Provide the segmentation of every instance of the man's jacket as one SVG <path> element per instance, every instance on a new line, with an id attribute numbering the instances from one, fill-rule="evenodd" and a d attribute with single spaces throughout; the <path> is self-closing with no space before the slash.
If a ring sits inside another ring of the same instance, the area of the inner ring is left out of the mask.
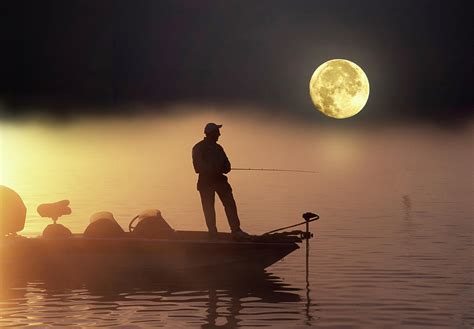
<path id="1" fill-rule="evenodd" d="M 201 141 L 199 142 L 192 148 L 192 154 L 193 164 L 195 172 L 199 174 L 198 184 L 197 186 L 199 191 L 202 188 L 213 188 L 216 183 L 223 182 L 227 182 L 227 177 L 223 175 L 231 171 L 231 165 L 222 146 L 211 140 L 206 137 Z"/>

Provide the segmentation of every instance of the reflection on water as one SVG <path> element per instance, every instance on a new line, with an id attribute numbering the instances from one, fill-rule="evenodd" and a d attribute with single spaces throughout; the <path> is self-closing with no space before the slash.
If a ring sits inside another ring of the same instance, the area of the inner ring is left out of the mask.
<path id="1" fill-rule="evenodd" d="M 407 221 L 411 219 L 411 211 L 412 205 L 410 197 L 407 195 L 402 196 L 403 204 L 405 211 L 405 218 Z"/>
<path id="2" fill-rule="evenodd" d="M 230 273 L 220 275 L 216 273 L 183 274 L 170 277 L 152 277 L 137 273 L 126 276 L 116 276 L 112 274 L 66 279 L 60 276 L 38 280 L 21 281 L 17 280 L 4 280 L 0 295 L 2 315 L 1 325 L 13 324 L 18 325 L 37 324 L 94 326 L 134 325 L 153 326 L 179 326 L 190 325 L 204 328 L 235 327 L 240 325 L 253 326 L 262 325 L 269 326 L 273 320 L 280 325 L 291 324 L 303 316 L 297 306 L 301 299 L 297 290 L 282 282 L 281 278 L 263 272 L 234 275 Z"/>
<path id="3" fill-rule="evenodd" d="M 35 209 L 40 203 L 71 199 L 72 215 L 61 217 L 60 222 L 75 232 L 83 232 L 92 213 L 110 210 L 124 229 L 132 217 L 147 208 L 158 208 L 174 229 L 205 230 L 190 154 L 191 147 L 201 138 L 203 123 L 213 121 L 224 124 L 220 141 L 235 167 L 279 168 L 315 170 L 318 175 L 259 172 L 232 172 L 230 176 L 244 231 L 260 233 L 299 222 L 304 211 L 317 212 L 322 218 L 312 225 L 316 237 L 310 242 L 309 275 L 306 279 L 305 251 L 302 247 L 258 277 L 220 276 L 162 278 L 134 274 L 121 281 L 112 274 L 101 280 L 70 280 L 50 281 L 40 278 L 21 281 L 4 279 L 0 297 L 0 326 L 32 324 L 78 325 L 91 327 L 120 325 L 184 327 L 249 327 L 266 326 L 289 328 L 314 326 L 321 328 L 471 328 L 474 324 L 473 265 L 473 238 L 472 125 L 460 131 L 441 131 L 427 127 L 368 127 L 356 129 L 295 124 L 284 122 L 245 118 L 212 113 L 186 117 L 79 122 L 62 127 L 32 123 L 23 125 L 1 124 L 1 184 L 11 187 L 21 195 L 28 209 L 24 235 L 38 235 L 49 222 L 36 214 Z M 217 204 L 218 229 L 229 231 L 222 207 Z"/>

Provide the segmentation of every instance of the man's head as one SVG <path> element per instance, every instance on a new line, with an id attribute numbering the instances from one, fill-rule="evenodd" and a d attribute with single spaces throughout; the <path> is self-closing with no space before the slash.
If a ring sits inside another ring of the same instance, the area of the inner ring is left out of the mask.
<path id="1" fill-rule="evenodd" d="M 205 126 L 204 131 L 205 135 L 210 139 L 216 142 L 217 142 L 218 139 L 220 135 L 220 131 L 219 130 L 222 126 L 223 125 L 218 125 L 214 123 L 209 123 Z"/>

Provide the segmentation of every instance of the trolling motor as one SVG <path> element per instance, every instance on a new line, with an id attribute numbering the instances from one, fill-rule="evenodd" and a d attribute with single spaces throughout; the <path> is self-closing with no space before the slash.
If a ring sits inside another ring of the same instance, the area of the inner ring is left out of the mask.
<path id="1" fill-rule="evenodd" d="M 280 236 L 297 237 L 302 240 L 299 241 L 306 240 L 305 261 L 306 283 L 307 296 L 308 304 L 310 299 L 309 296 L 309 248 L 309 240 L 315 236 L 309 230 L 309 225 L 310 223 L 319 219 L 319 215 L 315 214 L 311 212 L 307 212 L 302 215 L 304 222 L 299 223 L 267 232 L 262 236 L 269 236 L 273 234 L 277 234 Z M 287 232 L 275 233 L 282 230 L 298 226 L 305 224 L 305 231 L 297 230 Z"/>
<path id="2" fill-rule="evenodd" d="M 315 214 L 311 212 L 307 212 L 302 215 L 304 222 L 302 222 L 292 225 L 280 228 L 264 233 L 263 236 L 267 236 L 271 234 L 277 234 L 283 236 L 294 236 L 298 237 L 302 240 L 308 240 L 314 237 L 313 233 L 309 232 L 309 223 L 310 223 L 319 219 L 319 215 Z M 277 233 L 278 232 L 290 228 L 296 227 L 301 225 L 305 225 L 305 231 L 295 230 L 287 232 L 283 232 Z"/>
<path id="3" fill-rule="evenodd" d="M 304 220 L 303 222 L 274 230 L 268 232 L 262 235 L 264 237 L 268 237 L 272 235 L 284 236 L 289 237 L 296 237 L 300 239 L 300 241 L 305 240 L 306 241 L 305 256 L 306 273 L 307 293 L 309 297 L 309 240 L 315 236 L 309 230 L 309 225 L 310 223 L 319 219 L 319 215 L 315 214 L 311 212 L 307 212 L 302 215 Z M 275 233 L 282 230 L 298 226 L 305 224 L 305 231 L 295 230 L 288 232 Z"/>

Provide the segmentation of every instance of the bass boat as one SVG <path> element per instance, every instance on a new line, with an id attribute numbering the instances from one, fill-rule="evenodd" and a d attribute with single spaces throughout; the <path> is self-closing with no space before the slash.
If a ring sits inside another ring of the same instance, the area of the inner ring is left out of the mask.
<path id="1" fill-rule="evenodd" d="M 309 223 L 320 218 L 315 213 L 303 213 L 304 222 L 271 231 L 262 235 L 241 236 L 237 238 L 230 233 L 219 233 L 211 238 L 207 232 L 173 230 L 163 218 L 160 211 L 154 209 L 143 212 L 130 221 L 128 233 L 124 231 L 109 212 L 101 212 L 92 216 L 89 225 L 82 234 L 74 234 L 64 226 L 56 222 L 60 216 L 71 213 L 68 200 L 39 206 L 38 211 L 41 216 L 52 218 L 54 223 L 47 226 L 40 237 L 28 238 L 17 235 L 17 230 L 25 225 L 20 223 L 6 223 L 8 219 L 2 218 L 2 225 L 0 245 L 0 265 L 3 271 L 11 269 L 25 273 L 32 271 L 48 272 L 53 270 L 72 273 L 94 269 L 121 270 L 130 270 L 166 272 L 194 270 L 225 269 L 263 270 L 296 250 L 303 241 L 307 241 L 313 236 L 309 230 Z M 295 230 L 287 232 L 281 231 L 299 225 L 306 225 L 306 231 Z M 18 222 L 12 215 L 11 220 Z"/>

